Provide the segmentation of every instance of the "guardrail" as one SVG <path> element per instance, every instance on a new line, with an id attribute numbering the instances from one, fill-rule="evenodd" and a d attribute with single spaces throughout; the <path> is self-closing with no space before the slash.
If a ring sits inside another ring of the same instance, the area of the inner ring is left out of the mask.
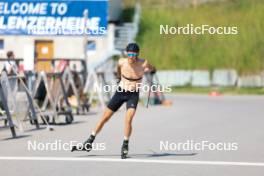
<path id="1" fill-rule="evenodd" d="M 253 75 L 239 75 L 236 70 L 232 69 L 217 69 L 212 72 L 211 72 L 207 70 L 170 70 L 158 71 L 157 73 L 159 77 L 161 85 L 167 85 L 179 87 L 187 86 L 200 87 L 208 87 L 212 86 L 227 87 L 264 87 L 264 72 L 259 74 Z"/>

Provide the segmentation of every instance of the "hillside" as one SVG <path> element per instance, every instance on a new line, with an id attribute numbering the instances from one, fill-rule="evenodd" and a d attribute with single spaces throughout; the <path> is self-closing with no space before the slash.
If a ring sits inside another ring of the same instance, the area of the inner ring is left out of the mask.
<path id="1" fill-rule="evenodd" d="M 137 40 L 140 44 L 142 48 L 141 56 L 148 59 L 160 69 L 207 69 L 211 70 L 215 68 L 235 68 L 241 73 L 247 73 L 258 72 L 263 69 L 264 59 L 264 36 L 262 32 L 264 31 L 264 5 L 263 0 L 231 0 L 223 2 L 215 2 L 199 5 L 197 7 L 170 5 L 165 3 L 169 2 L 173 4 L 173 1 L 164 1 L 156 1 L 161 4 L 154 4 L 155 0 L 142 1 L 142 13 L 140 31 Z M 160 35 L 160 25 L 179 26 L 185 26 L 192 23 L 195 26 L 205 25 L 216 26 L 234 26 L 238 27 L 239 35 L 175 35 L 171 34 L 167 35 Z M 129 8 L 133 3 L 130 2 L 125 4 Z"/>

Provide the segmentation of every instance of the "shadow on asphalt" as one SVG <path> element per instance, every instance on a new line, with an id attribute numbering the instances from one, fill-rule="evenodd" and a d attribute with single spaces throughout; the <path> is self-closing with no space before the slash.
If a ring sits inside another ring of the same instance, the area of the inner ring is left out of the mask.
<path id="1" fill-rule="evenodd" d="M 20 135 L 14 138 L 13 137 L 5 138 L 1 140 L 0 139 L 0 143 L 1 141 L 14 140 L 22 138 L 30 137 L 32 135 Z"/>
<path id="2" fill-rule="evenodd" d="M 87 121 L 75 121 L 70 124 L 64 123 L 66 122 L 53 123 L 49 123 L 49 125 L 56 126 L 62 126 L 75 125 L 84 123 Z M 42 123 L 41 124 L 41 125 L 45 125 L 46 127 L 46 124 Z"/>
<path id="3" fill-rule="evenodd" d="M 172 156 L 193 156 L 199 154 L 197 153 L 154 153 L 152 154 L 130 154 L 129 153 L 128 158 L 140 157 L 149 158 L 163 157 Z M 89 155 L 77 156 L 80 157 L 120 157 L 120 154 L 104 154 L 100 155 Z"/>
<path id="4" fill-rule="evenodd" d="M 30 130 L 25 130 L 25 132 L 29 132 L 33 131 L 44 130 L 47 128 L 45 127 L 39 127 L 41 128 L 36 129 L 38 128 L 28 129 Z"/>

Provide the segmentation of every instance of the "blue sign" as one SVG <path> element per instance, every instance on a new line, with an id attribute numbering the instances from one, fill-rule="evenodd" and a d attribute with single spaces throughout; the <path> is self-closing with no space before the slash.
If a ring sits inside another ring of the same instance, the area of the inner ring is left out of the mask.
<path id="1" fill-rule="evenodd" d="M 0 35 L 78 35 L 102 35 L 106 34 L 107 29 L 108 7 L 108 0 L 4 0 L 0 0 Z"/>

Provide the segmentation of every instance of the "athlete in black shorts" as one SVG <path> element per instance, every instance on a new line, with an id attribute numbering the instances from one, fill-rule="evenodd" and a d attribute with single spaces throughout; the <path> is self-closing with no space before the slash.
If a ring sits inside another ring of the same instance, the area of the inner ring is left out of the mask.
<path id="1" fill-rule="evenodd" d="M 150 72 L 154 73 L 156 68 L 149 64 L 147 60 L 142 59 L 138 58 L 139 50 L 139 46 L 135 43 L 129 43 L 126 49 L 127 54 L 127 58 L 121 58 L 118 63 L 117 74 L 121 81 L 120 80 L 119 86 L 116 91 L 114 95 L 111 99 L 102 117 L 96 126 L 89 138 L 86 140 L 81 148 L 74 146 L 71 151 L 77 150 L 81 150 L 90 151 L 92 148 L 92 144 L 96 136 L 101 130 L 106 122 L 110 119 L 115 112 L 121 107 L 123 103 L 126 103 L 127 110 L 125 120 L 124 139 L 121 151 L 121 158 L 126 158 L 128 152 L 128 148 L 129 138 L 132 132 L 132 121 L 136 111 L 137 106 L 139 99 L 139 90 L 138 83 L 141 83 L 142 78 L 145 72 Z"/>

